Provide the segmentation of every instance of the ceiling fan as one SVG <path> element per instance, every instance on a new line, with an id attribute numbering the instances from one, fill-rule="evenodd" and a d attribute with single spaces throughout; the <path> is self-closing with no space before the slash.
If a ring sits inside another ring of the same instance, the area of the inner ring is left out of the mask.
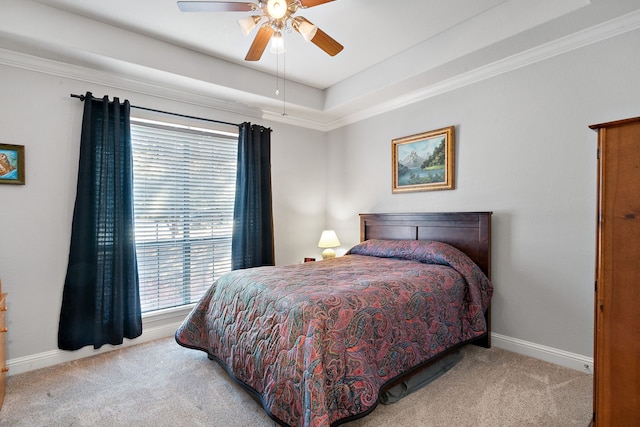
<path id="1" fill-rule="evenodd" d="M 223 1 L 178 1 L 177 5 L 182 12 L 252 12 L 255 13 L 238 21 L 246 36 L 260 23 L 259 29 L 245 58 L 246 61 L 259 61 L 267 45 L 272 38 L 276 53 L 283 51 L 278 51 L 278 44 L 282 50 L 282 40 L 283 32 L 291 28 L 300 33 L 305 40 L 313 43 L 329 55 L 334 56 L 343 50 L 343 46 L 305 18 L 301 16 L 294 16 L 299 9 L 312 7 L 330 2 L 335 0 L 258 0 L 257 3 Z"/>

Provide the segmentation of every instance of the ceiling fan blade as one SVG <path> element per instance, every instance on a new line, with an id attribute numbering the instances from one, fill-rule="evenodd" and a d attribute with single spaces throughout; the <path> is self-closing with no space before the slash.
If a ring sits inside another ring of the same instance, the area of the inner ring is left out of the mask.
<path id="1" fill-rule="evenodd" d="M 334 39 L 318 28 L 316 34 L 310 41 L 331 56 L 335 56 L 336 55 L 343 50 L 344 47 Z"/>
<path id="2" fill-rule="evenodd" d="M 326 3 L 334 1 L 335 0 L 301 0 L 302 7 L 307 8 L 312 7 Z"/>
<path id="3" fill-rule="evenodd" d="M 253 3 L 228 2 L 210 1 L 177 1 L 178 8 L 183 12 L 223 12 L 246 11 L 252 11 L 257 6 Z"/>
<path id="4" fill-rule="evenodd" d="M 335 56 L 345 48 L 334 39 L 312 23 L 307 19 L 301 16 L 295 18 L 293 21 L 293 28 L 297 31 L 308 41 L 310 40 L 306 37 L 310 37 L 303 28 L 303 25 L 311 26 L 315 28 L 315 33 L 310 32 L 313 36 L 310 41 L 331 56 Z"/>
<path id="5" fill-rule="evenodd" d="M 269 25 L 263 25 L 259 29 L 255 38 L 245 58 L 246 61 L 258 61 L 261 57 L 266 47 L 274 32 L 273 28 Z"/>

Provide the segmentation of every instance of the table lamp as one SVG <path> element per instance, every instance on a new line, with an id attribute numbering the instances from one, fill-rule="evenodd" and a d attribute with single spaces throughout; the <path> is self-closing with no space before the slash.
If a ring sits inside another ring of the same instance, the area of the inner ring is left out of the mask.
<path id="1" fill-rule="evenodd" d="M 321 235 L 318 245 L 319 248 L 325 248 L 322 254 L 323 259 L 334 258 L 336 255 L 334 248 L 340 246 L 340 242 L 334 230 L 324 230 Z"/>

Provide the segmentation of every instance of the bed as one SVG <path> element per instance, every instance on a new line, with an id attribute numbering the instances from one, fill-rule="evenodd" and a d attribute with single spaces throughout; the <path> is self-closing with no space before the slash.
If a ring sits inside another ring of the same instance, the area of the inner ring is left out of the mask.
<path id="1" fill-rule="evenodd" d="M 360 243 L 351 248 L 343 257 L 288 266 L 261 267 L 231 272 L 213 284 L 176 332 L 176 341 L 183 346 L 204 351 L 217 362 L 260 403 L 270 417 L 283 426 L 321 427 L 338 425 L 366 415 L 376 408 L 381 393 L 409 376 L 413 376 L 448 353 L 470 343 L 490 347 L 490 301 L 493 290 L 490 280 L 491 246 L 491 212 L 465 213 L 360 214 Z"/>

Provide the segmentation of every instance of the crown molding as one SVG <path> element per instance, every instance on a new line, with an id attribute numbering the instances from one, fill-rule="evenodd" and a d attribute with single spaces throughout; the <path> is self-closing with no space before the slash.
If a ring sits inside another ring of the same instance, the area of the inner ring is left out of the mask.
<path id="1" fill-rule="evenodd" d="M 171 75 L 163 79 L 158 77 L 156 82 L 148 76 L 155 73 L 162 73 L 155 70 L 143 70 L 142 74 L 147 76 L 127 75 L 116 72 L 109 72 L 53 60 L 2 48 L 0 48 L 0 64 L 16 68 L 69 79 L 91 84 L 104 86 L 172 101 L 176 101 L 208 108 L 228 113 L 232 113 L 254 118 L 262 118 L 262 110 L 257 107 L 226 101 L 200 90 L 193 89 L 201 84 L 187 78 Z"/>
<path id="2" fill-rule="evenodd" d="M 303 117 L 298 115 L 287 113 L 280 113 L 268 110 L 263 110 L 262 118 L 269 121 L 291 125 L 310 129 L 325 132 L 330 129 L 325 123 L 319 120 L 312 120 L 307 117 Z"/>
<path id="3" fill-rule="evenodd" d="M 253 106 L 226 101 L 216 96 L 217 88 L 202 89 L 206 84 L 185 77 L 153 70 L 146 70 L 142 73 L 126 75 L 115 72 L 106 72 L 0 48 L 0 64 L 23 69 L 67 78 L 92 84 L 102 85 L 169 100 L 183 102 L 213 109 L 326 132 L 428 99 L 550 58 L 636 30 L 640 29 L 640 11 L 636 11 L 589 28 L 455 76 L 408 92 L 400 96 L 374 103 L 371 107 L 350 112 L 348 106 L 343 108 L 344 114 L 328 111 L 311 111 L 304 114 L 298 113 L 292 109 L 286 114 L 271 111 L 273 107 Z M 148 78 L 150 71 L 156 74 L 155 80 Z M 260 98 L 256 97 L 255 105 L 260 105 Z"/>
<path id="4" fill-rule="evenodd" d="M 431 98 L 505 73 L 519 69 L 598 42 L 636 30 L 640 29 L 640 11 L 636 11 L 603 23 L 497 61 L 456 76 L 419 89 L 406 94 L 374 105 L 370 108 L 356 112 L 330 122 L 325 123 L 325 130 L 329 131 Z"/>

